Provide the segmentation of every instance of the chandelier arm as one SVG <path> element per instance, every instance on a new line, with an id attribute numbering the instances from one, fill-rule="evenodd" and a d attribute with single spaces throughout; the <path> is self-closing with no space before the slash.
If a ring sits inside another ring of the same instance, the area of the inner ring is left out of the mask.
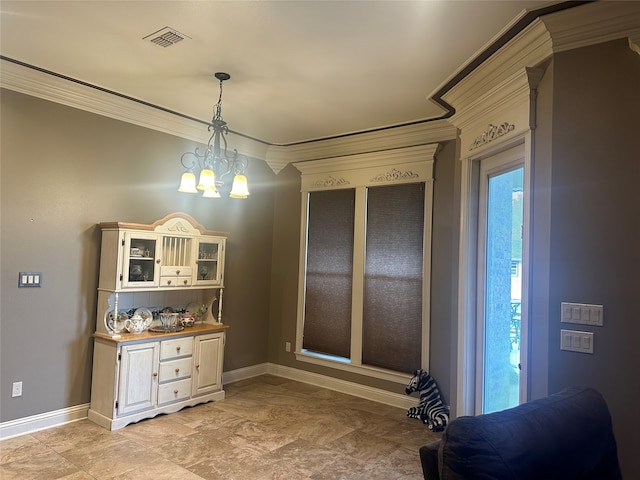
<path id="1" fill-rule="evenodd" d="M 244 174 L 246 169 L 248 165 L 248 160 L 246 157 L 239 155 L 237 149 L 234 149 L 233 165 L 234 175 L 240 174 Z"/>
<path id="2" fill-rule="evenodd" d="M 205 154 L 200 154 L 199 151 L 199 147 L 196 147 L 194 151 L 196 159 L 197 159 L 198 165 L 201 170 L 207 166 L 207 161 L 209 149 L 207 148 L 204 153 Z"/>
<path id="3" fill-rule="evenodd" d="M 215 147 L 215 143 L 216 139 L 215 138 L 217 134 L 218 133 L 216 128 L 212 125 L 210 125 L 208 129 L 210 131 L 213 126 L 213 132 L 210 137 L 207 144 L 207 152 L 211 155 L 213 151 L 213 155 L 215 159 L 216 148 Z M 214 142 L 213 146 L 212 144 L 212 139 Z"/>
<path id="4" fill-rule="evenodd" d="M 194 170 L 197 164 L 201 168 L 200 160 L 201 156 L 198 153 L 198 148 L 196 148 L 194 152 L 187 152 L 183 153 L 180 160 L 182 165 L 188 170 Z M 185 157 L 189 156 L 193 157 L 190 164 L 185 163 Z"/>
<path id="5" fill-rule="evenodd" d="M 228 127 L 224 126 L 225 134 L 222 138 L 224 143 L 224 159 L 226 171 L 222 174 L 225 176 L 233 172 L 237 154 L 237 150 L 234 148 L 234 155 L 232 159 L 229 159 L 227 148 L 227 144 L 226 135 L 228 132 Z"/>

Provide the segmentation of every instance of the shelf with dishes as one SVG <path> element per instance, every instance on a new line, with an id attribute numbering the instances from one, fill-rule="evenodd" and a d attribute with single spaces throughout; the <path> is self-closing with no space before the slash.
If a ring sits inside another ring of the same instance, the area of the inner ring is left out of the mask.
<path id="1" fill-rule="evenodd" d="M 104 299 L 108 300 L 104 312 L 102 325 L 98 324 L 96 332 L 114 337 L 124 334 L 139 335 L 146 332 L 157 333 L 176 333 L 192 327 L 197 324 L 221 324 L 221 300 L 222 290 L 207 304 L 191 300 L 188 304 L 165 306 L 139 307 L 123 308 L 123 304 L 129 304 L 133 299 L 127 299 L 128 294 L 120 294 L 98 295 L 104 305 Z M 119 312 L 114 316 L 114 311 Z"/>

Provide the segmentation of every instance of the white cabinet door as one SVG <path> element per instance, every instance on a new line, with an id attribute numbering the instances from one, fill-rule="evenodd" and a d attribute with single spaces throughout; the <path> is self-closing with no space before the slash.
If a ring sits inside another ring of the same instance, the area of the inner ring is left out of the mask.
<path id="1" fill-rule="evenodd" d="M 222 389 L 222 368 L 224 349 L 224 332 L 196 336 L 195 340 L 193 378 L 193 388 L 192 393 L 194 396 Z"/>
<path id="2" fill-rule="evenodd" d="M 117 411 L 118 415 L 154 408 L 156 406 L 158 387 L 158 370 L 160 345 L 158 341 L 148 343 L 123 346 L 121 350 L 121 358 L 119 382 L 118 406 Z"/>
<path id="3" fill-rule="evenodd" d="M 196 252 L 196 262 L 195 279 L 194 284 L 204 286 L 223 286 L 224 262 L 224 255 L 225 239 L 214 237 L 203 237 L 197 239 Z"/>
<path id="4" fill-rule="evenodd" d="M 123 259 L 121 280 L 123 288 L 131 288 L 142 289 L 158 286 L 159 274 L 158 236 L 152 233 L 138 232 L 125 232 L 122 248 L 122 253 Z"/>

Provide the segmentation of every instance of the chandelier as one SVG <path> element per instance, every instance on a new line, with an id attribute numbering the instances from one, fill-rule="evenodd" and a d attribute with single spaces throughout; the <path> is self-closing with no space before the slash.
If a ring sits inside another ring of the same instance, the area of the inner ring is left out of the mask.
<path id="1" fill-rule="evenodd" d="M 181 157 L 181 163 L 186 170 L 182 175 L 179 192 L 190 193 L 198 193 L 198 189 L 203 192 L 202 197 L 215 198 L 220 198 L 220 187 L 225 184 L 224 178 L 233 174 L 233 182 L 229 197 L 234 198 L 247 198 L 249 194 L 247 180 L 244 174 L 247 166 L 247 159 L 239 155 L 235 148 L 232 155 L 228 154 L 226 136 L 229 130 L 227 124 L 222 117 L 222 97 L 223 81 L 230 79 L 230 74 L 219 72 L 214 74 L 220 83 L 220 91 L 218 101 L 214 108 L 214 116 L 208 127 L 208 131 L 213 131 L 209 139 L 205 152 L 200 154 L 198 147 L 192 152 L 185 152 Z M 199 170 L 199 177 L 196 183 L 196 170 Z"/>

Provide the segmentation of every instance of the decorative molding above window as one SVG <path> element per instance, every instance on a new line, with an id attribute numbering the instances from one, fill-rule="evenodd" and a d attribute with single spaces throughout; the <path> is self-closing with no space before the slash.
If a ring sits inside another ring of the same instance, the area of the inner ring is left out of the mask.
<path id="1" fill-rule="evenodd" d="M 497 125 L 489 124 L 486 130 L 479 136 L 473 141 L 468 150 L 473 150 L 481 146 L 489 143 L 515 130 L 515 125 L 507 122 Z"/>
<path id="2" fill-rule="evenodd" d="M 337 179 L 329 175 L 325 179 L 317 180 L 313 185 L 314 189 L 322 189 L 326 188 L 347 186 L 351 183 L 347 180 L 343 178 Z"/>
<path id="3" fill-rule="evenodd" d="M 417 179 L 421 176 L 414 172 L 409 170 L 401 171 L 394 168 L 384 174 L 378 175 L 370 180 L 371 183 L 387 182 L 401 180 L 412 180 Z"/>
<path id="4" fill-rule="evenodd" d="M 385 185 L 433 180 L 433 165 L 439 144 L 432 144 L 377 152 L 294 163 L 295 167 L 302 173 L 302 191 L 310 191 L 325 190 L 337 188 L 353 188 L 372 184 Z"/>

